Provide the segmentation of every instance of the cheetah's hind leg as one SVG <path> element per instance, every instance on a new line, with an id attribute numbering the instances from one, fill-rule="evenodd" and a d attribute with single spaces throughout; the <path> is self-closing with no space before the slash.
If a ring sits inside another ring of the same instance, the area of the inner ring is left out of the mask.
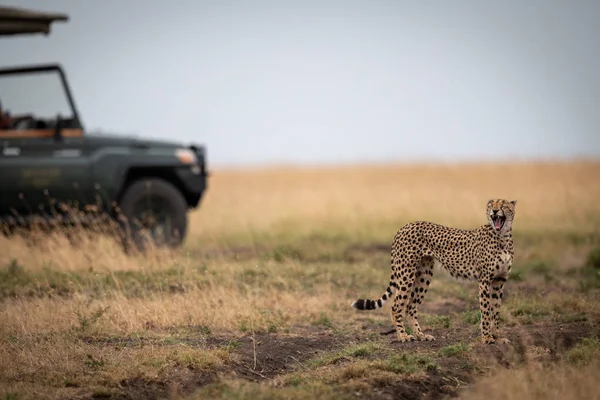
<path id="1" fill-rule="evenodd" d="M 409 303 L 407 307 L 406 320 L 415 338 L 420 341 L 434 341 L 435 337 L 431 335 L 423 333 L 419 324 L 417 315 L 419 306 L 421 305 L 430 283 L 433 276 L 434 264 L 434 259 L 431 257 L 424 257 L 422 260 L 420 265 L 416 272 L 415 282 L 410 295 Z"/>
<path id="2" fill-rule="evenodd" d="M 407 333 L 404 324 L 404 317 L 407 298 L 406 294 L 403 295 L 402 292 L 398 292 L 394 299 L 394 303 L 391 308 L 391 315 L 392 323 L 395 325 L 396 339 L 393 341 L 402 342 L 400 343 L 414 341 L 415 337 Z"/>
<path id="3" fill-rule="evenodd" d="M 395 274 L 399 289 L 394 299 L 394 304 L 391 311 L 392 316 L 392 320 L 396 327 L 396 331 L 397 341 L 402 342 L 412 341 L 416 340 L 420 333 L 422 335 L 419 328 L 415 330 L 411 319 L 408 313 L 409 307 L 415 295 L 414 292 L 416 274 L 421 267 L 421 261 L 419 256 L 415 254 L 411 254 L 408 259 L 402 264 L 396 266 Z M 411 334 L 407 334 L 404 322 L 405 320 L 410 324 L 409 327 L 413 328 Z"/>

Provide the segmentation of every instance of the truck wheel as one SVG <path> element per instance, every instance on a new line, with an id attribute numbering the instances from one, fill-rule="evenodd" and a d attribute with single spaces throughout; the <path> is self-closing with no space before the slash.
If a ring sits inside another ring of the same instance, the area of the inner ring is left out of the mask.
<path id="1" fill-rule="evenodd" d="M 125 218 L 124 225 L 126 235 L 125 239 L 132 242 L 140 250 L 145 250 L 147 241 L 151 241 L 157 247 L 167 246 L 174 247 L 181 245 L 185 237 L 187 229 L 187 203 L 178 189 L 167 181 L 157 178 L 144 178 L 133 183 L 127 187 L 119 203 L 120 213 Z"/>

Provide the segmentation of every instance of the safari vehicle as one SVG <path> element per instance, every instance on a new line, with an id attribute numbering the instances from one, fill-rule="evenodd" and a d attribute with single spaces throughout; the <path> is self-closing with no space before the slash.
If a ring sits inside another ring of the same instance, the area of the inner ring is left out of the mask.
<path id="1" fill-rule="evenodd" d="M 206 156 L 204 146 L 113 135 L 95 134 L 86 131 L 80 117 L 63 68 L 58 64 L 7 67 L 0 70 L 0 222 L 5 228 L 17 225 L 28 227 L 33 219 L 51 219 L 62 224 L 73 224 L 74 211 L 84 225 L 98 215 L 109 216 L 134 237 L 142 231 L 157 245 L 178 246 L 184 239 L 187 231 L 188 211 L 197 207 L 207 188 Z M 68 20 L 67 15 L 42 13 L 21 9 L 0 7 L 0 36 L 22 34 L 49 33 L 51 22 Z"/>

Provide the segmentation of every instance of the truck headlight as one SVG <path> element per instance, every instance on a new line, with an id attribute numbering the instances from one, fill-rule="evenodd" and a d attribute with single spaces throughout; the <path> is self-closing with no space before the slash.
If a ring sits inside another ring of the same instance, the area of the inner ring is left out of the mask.
<path id="1" fill-rule="evenodd" d="M 197 157 L 194 151 L 190 149 L 185 149 L 181 148 L 183 149 L 176 149 L 175 154 L 179 161 L 184 164 L 188 165 L 197 163 Z"/>

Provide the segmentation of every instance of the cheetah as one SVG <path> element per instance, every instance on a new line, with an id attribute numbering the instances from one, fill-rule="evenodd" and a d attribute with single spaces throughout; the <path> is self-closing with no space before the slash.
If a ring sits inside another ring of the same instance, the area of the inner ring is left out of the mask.
<path id="1" fill-rule="evenodd" d="M 375 310 L 381 308 L 387 300 L 395 296 L 391 310 L 392 322 L 395 326 L 396 336 L 399 342 L 436 340 L 433 336 L 423 333 L 417 319 L 417 308 L 422 302 L 432 279 L 434 268 L 439 266 L 448 271 L 452 277 L 478 281 L 479 285 L 478 297 L 481 314 L 480 331 L 482 342 L 486 344 L 498 343 L 509 343 L 508 339 L 496 336 L 501 301 L 503 296 L 503 287 L 510 274 L 514 255 L 512 233 L 512 226 L 515 214 L 516 200 L 492 199 L 487 202 L 486 213 L 488 223 L 472 230 L 459 229 L 424 221 L 417 221 L 409 223 L 400 228 L 394 237 L 391 249 L 391 279 L 385 292 L 378 300 L 364 299 L 357 299 L 350 305 L 357 310 Z M 405 321 L 411 330 L 411 335 L 405 330 Z"/>

